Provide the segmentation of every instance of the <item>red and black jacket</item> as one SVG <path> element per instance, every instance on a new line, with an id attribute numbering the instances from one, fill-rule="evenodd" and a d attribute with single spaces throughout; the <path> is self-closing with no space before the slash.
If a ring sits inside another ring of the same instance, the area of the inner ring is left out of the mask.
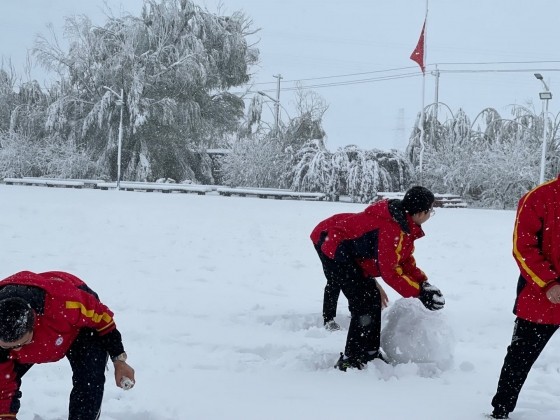
<path id="1" fill-rule="evenodd" d="M 518 284 L 514 312 L 518 317 L 535 323 L 560 325 L 560 305 L 551 303 L 546 296 L 547 289 L 560 283 L 560 177 L 540 185 L 527 193 L 520 199 L 517 211 L 513 235 L 513 256 L 520 269 L 521 274 Z"/>
<path id="2" fill-rule="evenodd" d="M 110 356 L 116 356 L 124 351 L 121 336 L 115 325 L 112 312 L 100 302 L 97 295 L 83 281 L 69 273 L 59 272 L 33 273 L 25 270 L 0 281 L 0 298 L 19 297 L 29 303 L 36 314 L 32 341 L 17 351 L 0 349 L 0 418 L 13 418 L 19 409 L 20 379 L 16 373 L 18 364 L 29 364 L 53 362 L 63 358 L 82 329 L 91 329 L 97 337 L 102 347 L 106 349 Z"/>
<path id="3" fill-rule="evenodd" d="M 334 215 L 318 224 L 311 234 L 311 239 L 316 246 L 320 246 L 320 251 L 329 258 L 342 264 L 353 262 L 360 266 L 365 277 L 382 277 L 384 281 L 404 297 L 417 297 L 420 292 L 420 283 L 427 281 L 427 276 L 417 267 L 413 256 L 414 246 L 414 241 L 424 236 L 424 232 L 403 209 L 399 200 L 383 200 L 367 207 L 362 213 L 345 213 Z"/>

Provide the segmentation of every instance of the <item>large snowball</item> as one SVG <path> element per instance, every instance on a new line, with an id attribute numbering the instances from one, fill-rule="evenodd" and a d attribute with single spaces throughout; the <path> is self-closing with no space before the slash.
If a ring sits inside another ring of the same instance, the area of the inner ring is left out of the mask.
<path id="1" fill-rule="evenodd" d="M 437 367 L 443 370 L 450 368 L 452 364 L 455 345 L 455 341 L 452 331 L 447 322 L 445 315 L 445 309 L 438 311 L 428 311 L 418 299 L 397 299 L 388 309 L 384 310 L 381 338 L 381 346 L 391 362 L 402 363 L 435 363 Z"/>

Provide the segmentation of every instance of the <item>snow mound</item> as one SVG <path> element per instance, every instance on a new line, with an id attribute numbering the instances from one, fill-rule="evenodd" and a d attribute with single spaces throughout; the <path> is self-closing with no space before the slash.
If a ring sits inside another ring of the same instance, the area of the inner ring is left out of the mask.
<path id="1" fill-rule="evenodd" d="M 392 363 L 432 363 L 442 370 L 447 370 L 452 366 L 455 343 L 455 338 L 445 316 L 445 309 L 438 311 L 428 311 L 417 298 L 397 299 L 389 308 L 384 311 L 383 324 L 381 335 L 381 346 Z"/>

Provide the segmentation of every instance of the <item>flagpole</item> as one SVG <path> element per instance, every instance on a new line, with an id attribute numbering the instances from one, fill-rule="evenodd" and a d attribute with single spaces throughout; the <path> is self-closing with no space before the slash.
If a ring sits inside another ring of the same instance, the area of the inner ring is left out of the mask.
<path id="1" fill-rule="evenodd" d="M 426 74 L 423 68 L 422 81 L 422 101 L 421 105 L 420 126 L 420 145 L 419 162 L 420 184 L 424 183 L 423 182 L 423 156 L 425 148 L 424 140 L 425 132 L 424 128 L 425 110 L 425 88 Z M 426 5 L 424 27 L 424 41 L 423 56 L 422 61 L 426 66 L 427 50 L 427 32 L 428 4 L 428 0 L 426 0 Z"/>

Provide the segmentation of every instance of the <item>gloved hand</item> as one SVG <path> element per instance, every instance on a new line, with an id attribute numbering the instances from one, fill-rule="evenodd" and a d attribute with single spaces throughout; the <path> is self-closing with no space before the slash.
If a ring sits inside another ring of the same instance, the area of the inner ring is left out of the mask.
<path id="1" fill-rule="evenodd" d="M 438 310 L 442 309 L 445 304 L 445 300 L 440 290 L 436 287 L 427 282 L 423 282 L 421 286 L 421 291 L 418 298 L 428 310 Z"/>

